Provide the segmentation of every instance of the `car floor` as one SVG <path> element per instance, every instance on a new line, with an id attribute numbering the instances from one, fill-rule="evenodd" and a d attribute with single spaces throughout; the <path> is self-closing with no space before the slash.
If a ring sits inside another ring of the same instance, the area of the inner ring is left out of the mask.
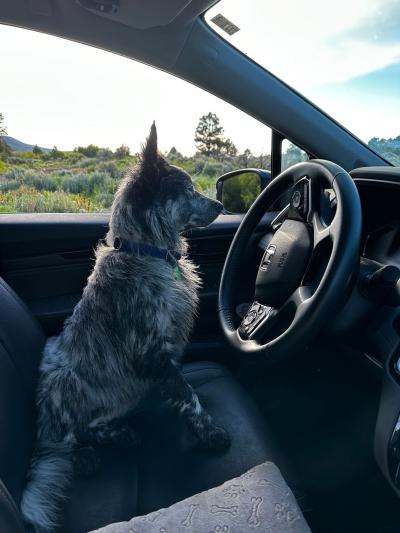
<path id="1" fill-rule="evenodd" d="M 338 346 L 327 347 L 320 342 L 313 349 L 283 363 L 279 367 L 260 370 L 249 367 L 240 371 L 240 378 L 244 386 L 251 392 L 263 413 L 267 424 L 277 441 L 280 451 L 294 473 L 301 493 L 299 502 L 313 533 L 394 533 L 400 531 L 400 502 L 379 471 L 373 456 L 373 439 L 380 392 L 380 377 L 364 364 L 361 353 L 356 355 Z M 295 494 L 299 496 L 298 487 L 294 487 Z"/>

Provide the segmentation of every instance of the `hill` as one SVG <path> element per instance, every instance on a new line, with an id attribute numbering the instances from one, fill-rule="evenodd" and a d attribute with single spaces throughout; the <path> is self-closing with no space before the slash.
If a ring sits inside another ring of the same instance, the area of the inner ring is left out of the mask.
<path id="1" fill-rule="evenodd" d="M 34 145 L 28 144 L 20 141 L 10 136 L 6 135 L 2 137 L 4 141 L 5 141 L 12 151 L 22 152 L 31 151 L 34 147 Z M 48 148 L 39 147 L 44 152 L 48 152 L 51 150 Z"/>

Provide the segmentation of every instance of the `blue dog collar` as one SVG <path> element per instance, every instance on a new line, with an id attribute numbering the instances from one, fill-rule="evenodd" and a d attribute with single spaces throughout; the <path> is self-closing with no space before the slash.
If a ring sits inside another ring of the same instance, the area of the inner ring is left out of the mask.
<path id="1" fill-rule="evenodd" d="M 127 240 L 116 238 L 114 241 L 114 247 L 116 250 L 128 253 L 135 254 L 142 256 L 150 256 L 163 259 L 165 260 L 173 266 L 176 266 L 180 258 L 181 260 L 181 254 L 175 251 L 171 251 L 167 249 L 160 248 L 150 245 L 142 243 L 137 243 Z"/>

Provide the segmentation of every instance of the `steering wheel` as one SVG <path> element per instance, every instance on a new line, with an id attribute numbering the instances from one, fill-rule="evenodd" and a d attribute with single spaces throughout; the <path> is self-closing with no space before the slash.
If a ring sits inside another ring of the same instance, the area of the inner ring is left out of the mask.
<path id="1" fill-rule="evenodd" d="M 289 356 L 308 344 L 323 326 L 327 324 L 345 302 L 353 287 L 358 274 L 362 218 L 359 195 L 353 180 L 346 171 L 334 163 L 323 160 L 314 160 L 293 165 L 269 183 L 250 208 L 239 227 L 230 247 L 223 270 L 219 294 L 219 316 L 224 334 L 231 345 L 242 353 L 263 355 L 269 362 L 279 360 Z M 240 323 L 236 310 L 235 296 L 246 273 L 246 248 L 252 235 L 262 218 L 280 196 L 291 188 L 291 203 L 277 217 L 284 219 L 270 241 L 260 262 L 254 288 L 254 301 Z M 333 192 L 336 204 L 328 217 L 322 215 L 323 199 Z"/>

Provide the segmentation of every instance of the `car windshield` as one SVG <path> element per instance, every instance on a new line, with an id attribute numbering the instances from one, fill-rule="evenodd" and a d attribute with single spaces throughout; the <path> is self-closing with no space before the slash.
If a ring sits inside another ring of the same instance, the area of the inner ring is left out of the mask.
<path id="1" fill-rule="evenodd" d="M 396 0 L 343 0 L 322 3 L 318 0 L 287 0 L 281 3 L 270 0 L 221 0 L 206 13 L 206 20 L 210 26 L 234 46 L 317 105 L 393 164 L 400 165 L 400 2 Z"/>

